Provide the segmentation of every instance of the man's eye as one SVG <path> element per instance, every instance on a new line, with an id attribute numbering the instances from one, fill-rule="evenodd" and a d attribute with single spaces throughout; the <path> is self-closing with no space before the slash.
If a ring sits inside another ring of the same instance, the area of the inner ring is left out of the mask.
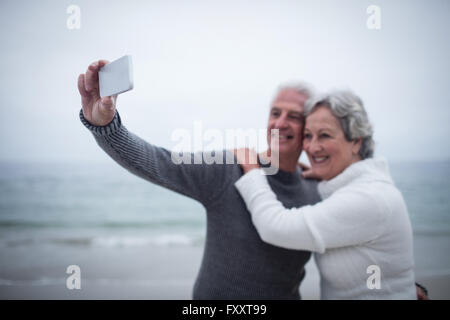
<path id="1" fill-rule="evenodd" d="M 329 134 L 323 133 L 321 135 L 320 133 L 320 138 L 328 138 L 331 136 L 327 135 Z"/>

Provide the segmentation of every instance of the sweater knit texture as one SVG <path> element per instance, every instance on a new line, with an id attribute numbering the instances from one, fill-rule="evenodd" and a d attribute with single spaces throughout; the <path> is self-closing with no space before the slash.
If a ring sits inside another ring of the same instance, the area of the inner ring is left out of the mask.
<path id="1" fill-rule="evenodd" d="M 315 259 L 321 275 L 321 299 L 416 299 L 416 291 L 414 282 L 412 230 L 408 213 L 403 197 L 391 179 L 386 161 L 382 159 L 367 159 L 355 163 L 346 168 L 343 172 L 331 180 L 320 182 L 318 186 L 319 192 L 323 200 L 315 205 L 309 205 L 299 208 L 287 209 L 277 199 L 260 170 L 252 170 L 237 181 L 236 186 L 245 200 L 253 221 L 262 239 L 267 242 L 288 249 L 308 250 L 316 252 Z"/>
<path id="2" fill-rule="evenodd" d="M 234 184 L 243 174 L 238 164 L 226 164 L 235 157 L 232 152 L 223 152 L 223 164 L 207 164 L 202 160 L 202 153 L 190 154 L 192 164 L 177 164 L 172 161 L 170 151 L 150 144 L 127 130 L 122 124 L 118 111 L 110 124 L 102 127 L 90 125 L 80 110 L 80 120 L 93 134 L 99 146 L 116 162 L 132 173 L 146 180 L 184 195 L 198 201 L 204 206 L 206 213 L 206 233 L 203 257 L 193 290 L 193 299 L 300 299 L 299 286 L 305 274 L 304 266 L 312 254 L 308 251 L 285 249 L 268 244 L 262 241 L 252 223 L 250 215 Z M 285 207 L 292 208 L 315 203 L 320 200 L 315 181 L 302 179 L 299 171 L 292 173 L 280 171 L 276 175 L 268 176 L 269 184 Z M 179 212 L 180 218 L 184 214 Z"/>

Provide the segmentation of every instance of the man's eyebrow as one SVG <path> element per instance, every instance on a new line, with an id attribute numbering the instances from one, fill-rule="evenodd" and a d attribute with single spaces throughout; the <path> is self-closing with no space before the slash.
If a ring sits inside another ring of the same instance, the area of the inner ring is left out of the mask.
<path id="1" fill-rule="evenodd" d="M 302 112 L 294 111 L 290 111 L 288 112 L 289 116 L 295 116 L 293 117 L 303 118 L 303 114 Z"/>
<path id="2" fill-rule="evenodd" d="M 296 111 L 292 110 L 289 110 L 287 111 L 289 115 L 300 116 L 298 117 L 303 117 L 303 113 L 301 112 Z M 276 106 L 272 106 L 270 110 L 270 112 L 275 111 L 281 111 L 282 109 Z"/>

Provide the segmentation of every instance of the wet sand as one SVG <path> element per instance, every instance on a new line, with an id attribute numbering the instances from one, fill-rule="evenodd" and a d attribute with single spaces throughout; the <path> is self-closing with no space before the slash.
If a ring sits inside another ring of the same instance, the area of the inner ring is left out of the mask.
<path id="1" fill-rule="evenodd" d="M 74 247 L 69 250 L 59 250 L 53 246 L 39 246 L 39 251 L 12 247 L 1 249 L 0 276 L 0 299 L 141 299 L 188 300 L 192 298 L 192 290 L 202 257 L 202 247 L 181 246 L 171 247 L 144 246 L 140 247 L 109 248 L 99 247 Z M 416 280 L 428 288 L 431 299 L 450 299 L 450 275 L 444 270 L 440 273 L 432 272 L 427 259 L 423 258 L 416 263 Z M 319 274 L 312 258 L 306 266 L 307 273 L 300 290 L 304 300 L 320 299 Z M 69 290 L 66 286 L 66 267 L 73 264 L 81 267 L 81 290 Z M 432 250 L 428 248 L 437 242 L 432 239 L 425 240 L 421 239 L 417 248 L 421 250 Z M 22 261 L 19 265 L 14 261 Z"/>

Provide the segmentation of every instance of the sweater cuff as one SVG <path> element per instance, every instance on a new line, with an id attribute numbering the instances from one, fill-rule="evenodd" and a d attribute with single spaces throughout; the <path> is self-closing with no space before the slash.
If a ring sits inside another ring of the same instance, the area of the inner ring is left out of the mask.
<path id="1" fill-rule="evenodd" d="M 94 135 L 100 136 L 104 136 L 112 134 L 120 130 L 121 126 L 122 126 L 121 121 L 119 114 L 116 109 L 115 114 L 115 115 L 112 121 L 108 124 L 104 126 L 96 126 L 92 124 L 86 120 L 83 114 L 83 110 L 80 110 L 80 119 L 84 126 L 90 130 Z"/>
<path id="2" fill-rule="evenodd" d="M 250 199 L 254 193 L 262 189 L 265 190 L 264 186 L 268 184 L 267 179 L 264 173 L 263 169 L 253 169 L 241 177 L 235 182 L 235 186 L 241 194 L 245 201 L 250 200 Z"/>

